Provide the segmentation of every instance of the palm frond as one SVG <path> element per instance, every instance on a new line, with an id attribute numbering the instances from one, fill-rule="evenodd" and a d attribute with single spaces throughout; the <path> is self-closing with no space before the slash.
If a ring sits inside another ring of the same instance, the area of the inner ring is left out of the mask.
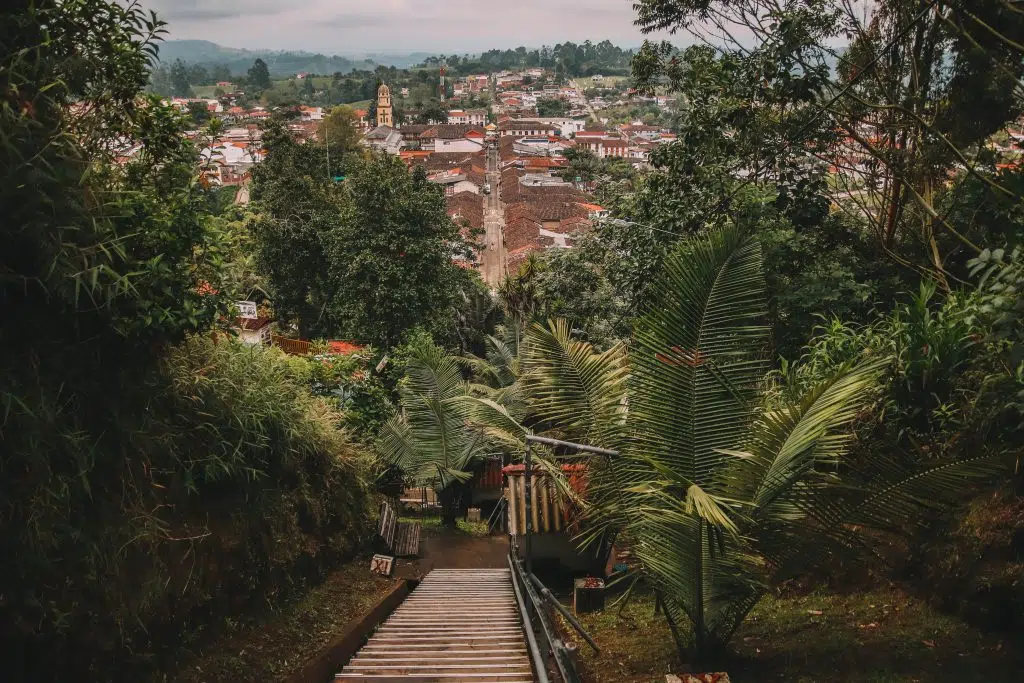
<path id="1" fill-rule="evenodd" d="M 768 341 L 766 286 L 761 265 L 761 251 L 757 240 L 732 227 L 688 242 L 667 260 L 664 273 L 652 287 L 652 303 L 635 328 L 635 343 L 631 351 L 633 379 L 630 399 L 631 417 L 639 443 L 638 450 L 682 473 L 691 482 L 707 487 L 723 457 L 717 449 L 737 445 L 745 434 L 767 367 Z"/>
<path id="2" fill-rule="evenodd" d="M 618 345 L 602 353 L 596 352 L 590 344 L 572 339 L 570 325 L 565 320 L 553 320 L 546 326 L 536 324 L 530 329 L 524 353 L 524 386 L 532 411 L 540 420 L 556 428 L 568 438 L 593 445 L 615 448 L 621 437 L 625 414 L 624 400 L 627 369 L 623 347 Z"/>
<path id="3" fill-rule="evenodd" d="M 417 483 L 439 482 L 441 489 L 469 479 L 474 463 L 495 451 L 506 450 L 521 443 L 526 430 L 506 407 L 493 400 L 474 395 L 462 376 L 459 360 L 436 346 L 413 349 L 407 364 L 406 374 L 400 389 L 402 413 L 388 422 L 382 430 L 378 446 L 383 461 L 399 468 Z"/>

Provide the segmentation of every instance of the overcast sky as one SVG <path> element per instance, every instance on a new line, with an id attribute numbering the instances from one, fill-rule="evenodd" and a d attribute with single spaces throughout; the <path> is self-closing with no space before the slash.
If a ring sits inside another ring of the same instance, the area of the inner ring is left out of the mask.
<path id="1" fill-rule="evenodd" d="M 328 54 L 429 51 L 452 54 L 523 45 L 534 47 L 558 42 L 608 39 L 622 47 L 638 46 L 644 38 L 632 23 L 636 17 L 631 0 L 142 0 L 143 5 L 169 22 L 169 39 L 206 39 L 225 46 L 254 49 L 306 50 Z M 676 36 L 672 42 L 689 42 L 682 36 Z"/>

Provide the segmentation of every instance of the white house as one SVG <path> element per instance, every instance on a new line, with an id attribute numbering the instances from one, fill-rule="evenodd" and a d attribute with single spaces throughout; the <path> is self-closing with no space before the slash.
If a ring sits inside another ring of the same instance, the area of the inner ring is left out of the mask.
<path id="1" fill-rule="evenodd" d="M 533 137 L 555 135 L 556 127 L 548 123 L 542 123 L 535 120 L 518 120 L 510 120 L 499 123 L 499 135 L 503 137 L 509 136 L 514 137 Z"/>
<path id="2" fill-rule="evenodd" d="M 531 117 L 516 119 L 516 121 L 523 122 L 534 122 L 554 126 L 563 138 L 570 138 L 577 133 L 584 130 L 587 123 L 586 118 L 556 117 Z"/>
<path id="3" fill-rule="evenodd" d="M 483 150 L 486 138 L 486 131 L 482 126 L 456 125 L 439 125 L 430 128 L 421 133 L 419 137 L 421 149 L 437 152 L 475 153 Z"/>
<path id="4" fill-rule="evenodd" d="M 482 126 L 487 124 L 487 111 L 484 109 L 471 109 L 469 110 L 452 110 L 448 112 L 447 124 L 458 125 L 471 125 Z"/>
<path id="5" fill-rule="evenodd" d="M 253 345 L 268 345 L 271 341 L 271 319 L 264 317 L 252 318 L 254 319 L 242 318 L 237 318 L 235 322 L 234 329 L 237 333 L 240 341 L 246 344 Z"/>
<path id="6" fill-rule="evenodd" d="M 469 172 L 461 168 L 448 169 L 450 170 L 441 171 L 428 175 L 428 181 L 443 186 L 447 197 L 461 192 L 470 192 L 479 195 L 481 191 L 481 186 L 471 178 Z"/>

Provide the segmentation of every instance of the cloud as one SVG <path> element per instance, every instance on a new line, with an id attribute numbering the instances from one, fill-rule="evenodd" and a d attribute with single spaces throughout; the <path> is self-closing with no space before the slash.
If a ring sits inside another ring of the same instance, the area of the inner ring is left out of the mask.
<path id="1" fill-rule="evenodd" d="M 523 45 L 532 47 L 559 42 L 608 39 L 621 46 L 636 46 L 645 38 L 633 24 L 636 17 L 631 0 L 417 0 L 171 0 L 142 0 L 143 4 L 169 22 L 170 37 L 205 39 L 230 47 L 300 50 L 329 53 L 434 51 L 448 53 L 461 53 Z"/>
<path id="2" fill-rule="evenodd" d="M 292 11 L 289 6 L 276 0 L 205 0 L 152 0 L 142 4 L 148 8 L 155 10 L 161 18 L 173 24 L 185 24 L 211 22 L 222 20 L 235 20 L 245 17 L 267 17 Z"/>

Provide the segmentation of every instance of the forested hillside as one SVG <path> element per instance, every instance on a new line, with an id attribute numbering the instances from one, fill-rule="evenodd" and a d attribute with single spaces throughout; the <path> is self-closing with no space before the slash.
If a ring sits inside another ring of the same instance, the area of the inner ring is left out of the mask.
<path id="1" fill-rule="evenodd" d="M 223 70 L 229 77 L 217 80 L 225 80 L 245 74 L 257 57 L 263 59 L 267 64 L 271 77 L 289 77 L 299 73 L 332 74 L 336 72 L 346 73 L 358 69 L 373 69 L 376 65 L 375 61 L 299 51 L 250 50 L 225 47 L 208 41 L 194 40 L 170 40 L 159 43 L 160 64 L 168 67 L 178 59 L 190 65 L 198 65 L 210 70 L 217 68 Z"/>

